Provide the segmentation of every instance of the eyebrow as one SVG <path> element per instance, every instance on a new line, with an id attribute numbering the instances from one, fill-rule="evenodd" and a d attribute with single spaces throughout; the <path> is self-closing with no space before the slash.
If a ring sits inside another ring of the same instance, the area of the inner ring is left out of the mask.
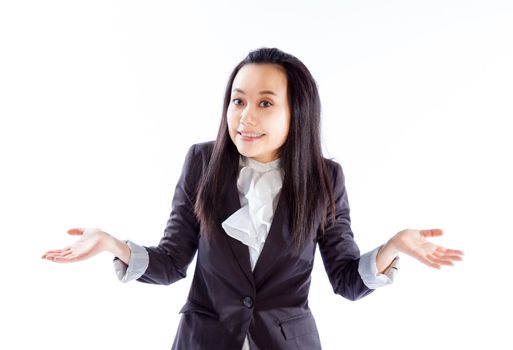
<path id="1" fill-rule="evenodd" d="M 276 96 L 278 95 L 273 91 L 271 90 L 263 90 L 258 93 L 262 95 L 265 94 L 270 94 Z M 244 94 L 246 93 L 243 90 L 236 88 L 231 91 L 233 92 L 238 92 Z"/>

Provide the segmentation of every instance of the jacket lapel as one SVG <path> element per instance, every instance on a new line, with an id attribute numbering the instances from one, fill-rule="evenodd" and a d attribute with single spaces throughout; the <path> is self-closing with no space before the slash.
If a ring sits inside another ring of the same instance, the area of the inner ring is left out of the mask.
<path id="1" fill-rule="evenodd" d="M 290 242 L 289 221 L 288 209 L 287 205 L 286 194 L 281 191 L 268 235 L 261 253 L 256 263 L 253 273 L 257 290 L 259 285 L 273 269 L 273 265 L 279 256 L 280 256 L 289 249 Z"/>
<path id="2" fill-rule="evenodd" d="M 222 234 L 228 242 L 235 259 L 247 278 L 253 287 L 254 285 L 254 280 L 251 268 L 248 247 L 238 240 L 231 237 L 225 232 L 223 228 L 219 225 Z M 241 208 L 240 203 L 237 186 L 236 176 L 229 179 L 228 178 L 226 194 L 226 209 L 221 218 L 221 222 L 226 219 L 235 212 Z"/>

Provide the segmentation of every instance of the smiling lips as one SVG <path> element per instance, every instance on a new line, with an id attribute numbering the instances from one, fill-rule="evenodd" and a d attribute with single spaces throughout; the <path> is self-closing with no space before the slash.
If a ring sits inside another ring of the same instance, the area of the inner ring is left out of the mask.
<path id="1" fill-rule="evenodd" d="M 251 132 L 244 132 L 238 131 L 238 133 L 242 138 L 243 140 L 248 141 L 252 141 L 260 138 L 266 134 L 261 133 Z"/>

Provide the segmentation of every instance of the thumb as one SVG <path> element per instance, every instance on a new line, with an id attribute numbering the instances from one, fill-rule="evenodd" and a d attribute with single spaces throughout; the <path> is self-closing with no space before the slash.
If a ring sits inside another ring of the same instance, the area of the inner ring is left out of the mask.
<path id="1" fill-rule="evenodd" d="M 67 233 L 71 235 L 82 235 L 85 231 L 85 229 L 83 228 L 72 228 L 68 230 L 67 229 Z"/>
<path id="2" fill-rule="evenodd" d="M 420 233 L 425 237 L 433 237 L 440 236 L 443 234 L 443 230 L 441 229 L 430 229 L 428 230 L 421 230 Z"/>

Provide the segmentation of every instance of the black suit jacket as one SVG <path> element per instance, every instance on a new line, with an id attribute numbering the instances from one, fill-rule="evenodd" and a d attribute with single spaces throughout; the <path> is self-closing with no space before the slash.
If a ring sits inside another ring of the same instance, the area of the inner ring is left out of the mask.
<path id="1" fill-rule="evenodd" d="M 202 229 L 193 212 L 196 185 L 208 165 L 213 147 L 213 141 L 194 145 L 189 150 L 173 197 L 171 213 L 162 239 L 157 247 L 145 247 L 149 254 L 149 266 L 139 281 L 158 284 L 170 284 L 186 276 L 186 269 L 197 252 L 196 267 L 187 301 L 180 311 L 182 315 L 173 346 L 177 350 L 213 349 L 232 350 L 241 350 L 245 336 L 248 335 L 252 350 L 295 349 L 322 349 L 315 322 L 308 305 L 308 296 L 315 251 L 318 244 L 327 274 L 335 292 L 351 300 L 356 300 L 372 292 L 363 282 L 358 272 L 358 266 L 360 254 L 350 227 L 349 209 L 341 165 L 331 160 L 325 159 L 333 180 L 333 192 L 336 205 L 336 224 L 321 236 L 304 244 L 299 254 L 293 255 L 291 248 L 292 238 L 289 225 L 287 196 L 281 192 L 266 242 L 253 271 L 251 270 L 248 247 L 227 235 L 219 223 L 217 232 L 212 232 L 209 239 L 203 238 Z M 219 194 L 225 197 L 225 207 L 221 216 L 221 222 L 241 207 L 235 177 L 229 179 L 227 193 Z"/>

